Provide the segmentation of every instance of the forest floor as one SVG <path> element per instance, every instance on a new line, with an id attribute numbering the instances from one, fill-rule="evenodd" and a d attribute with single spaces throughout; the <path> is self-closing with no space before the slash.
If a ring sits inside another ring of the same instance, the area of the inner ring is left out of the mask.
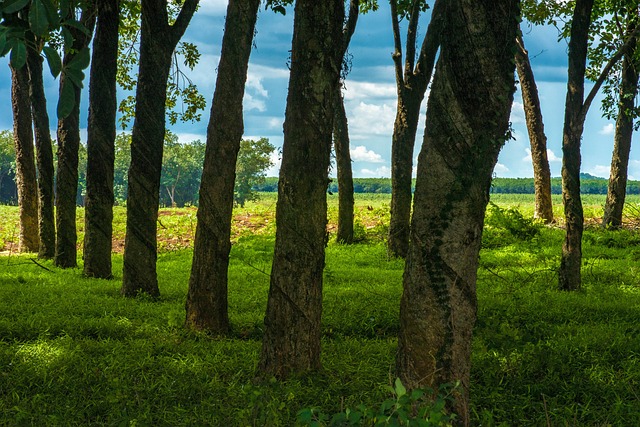
<path id="1" fill-rule="evenodd" d="M 0 206 L 0 245 L 6 253 L 0 257 L 0 425 L 44 425 L 263 426 L 296 425 L 301 408 L 317 408 L 313 414 L 333 414 L 363 405 L 376 411 L 391 396 L 403 262 L 387 256 L 384 240 L 388 222 L 389 195 L 356 195 L 356 235 L 360 243 L 350 246 L 329 242 L 324 279 L 322 372 L 281 382 L 253 380 L 261 342 L 275 232 L 275 196 L 270 195 L 235 212 L 229 281 L 229 310 L 233 332 L 223 339 L 183 330 L 184 306 L 192 253 L 191 246 L 197 220 L 195 208 L 162 209 L 158 224 L 159 242 L 158 275 L 161 294 L 160 300 L 122 298 L 119 293 L 122 265 L 121 246 L 124 236 L 125 208 L 115 208 L 114 280 L 83 279 L 80 269 L 60 270 L 49 261 L 32 261 L 33 256 L 15 254 L 18 208 Z M 583 290 L 571 293 L 557 291 L 557 271 L 563 237 L 562 222 L 549 227 L 532 222 L 532 195 L 494 195 L 487 214 L 478 274 L 478 319 L 474 334 L 471 389 L 473 425 L 634 426 L 640 418 L 640 235 L 637 229 L 639 199 L 629 198 L 624 231 L 605 231 L 595 225 L 602 212 L 603 197 L 587 196 L 584 200 L 588 227 L 584 234 Z M 337 214 L 336 196 L 330 196 L 329 231 L 333 230 Z M 79 210 L 79 244 L 82 240 L 83 210 Z M 560 199 L 555 199 L 557 217 L 561 217 Z"/>

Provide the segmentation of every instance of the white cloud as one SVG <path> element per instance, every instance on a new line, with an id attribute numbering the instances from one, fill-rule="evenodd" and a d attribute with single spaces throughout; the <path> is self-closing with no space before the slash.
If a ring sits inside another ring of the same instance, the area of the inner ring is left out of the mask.
<path id="1" fill-rule="evenodd" d="M 551 149 L 547 149 L 547 156 L 549 163 L 556 162 L 561 162 L 562 158 L 557 156 L 556 155 Z M 532 156 L 530 148 L 526 148 L 525 150 L 527 154 L 526 156 L 522 158 L 522 161 L 529 162 L 533 161 L 532 160 Z"/>
<path id="2" fill-rule="evenodd" d="M 615 126 L 613 123 L 609 123 L 605 125 L 604 125 L 600 131 L 598 133 L 602 135 L 613 135 L 615 131 Z"/>
<path id="3" fill-rule="evenodd" d="M 352 140 L 365 139 L 367 135 L 387 135 L 391 137 L 393 131 L 393 127 L 396 111 L 395 105 L 385 104 L 373 104 L 360 102 L 356 107 L 352 109 L 349 117 L 350 135 Z"/>
<path id="4" fill-rule="evenodd" d="M 279 175 L 279 171 L 282 163 L 281 154 L 279 150 L 274 150 L 270 155 L 270 159 L 273 164 L 273 166 L 266 171 L 266 176 L 269 177 L 278 177 Z"/>
<path id="5" fill-rule="evenodd" d="M 350 101 L 368 99 L 393 99 L 397 97 L 397 92 L 396 85 L 392 83 L 385 83 L 363 82 L 351 81 L 347 80 L 346 85 L 345 83 L 346 88 L 343 92 L 345 100 Z"/>
<path id="6" fill-rule="evenodd" d="M 390 168 L 386 166 L 381 166 L 383 167 L 376 168 L 375 170 L 367 169 L 365 168 L 360 170 L 360 174 L 364 177 L 373 177 L 377 178 L 384 177 L 389 177 L 391 176 L 391 172 Z"/>
<path id="7" fill-rule="evenodd" d="M 358 161 L 374 163 L 380 163 L 384 162 L 380 154 L 376 153 L 372 150 L 368 150 L 365 146 L 360 145 L 350 150 L 351 157 L 353 161 Z"/>
<path id="8" fill-rule="evenodd" d="M 601 165 L 597 165 L 593 167 L 587 172 L 592 175 L 604 178 L 609 178 L 610 172 L 610 166 Z"/>
<path id="9" fill-rule="evenodd" d="M 269 117 L 271 118 L 266 118 L 267 122 L 267 125 L 269 129 L 276 129 L 282 131 L 283 129 L 283 125 L 284 119 L 281 117 Z"/>
<path id="10" fill-rule="evenodd" d="M 206 142 L 206 135 L 202 134 L 190 133 L 176 133 L 177 138 L 178 136 L 178 141 L 183 144 L 187 144 L 196 140 L 200 140 L 202 142 Z"/>
<path id="11" fill-rule="evenodd" d="M 524 107 L 523 103 L 517 101 L 513 101 L 512 106 L 511 112 L 510 121 L 515 124 L 519 123 L 523 123 L 527 122 L 525 120 Z"/>
<path id="12" fill-rule="evenodd" d="M 243 105 L 245 111 L 258 110 L 256 111 L 262 112 L 266 111 L 266 105 L 265 101 L 260 99 L 255 99 L 250 93 L 245 93 L 244 98 Z"/>
<path id="13" fill-rule="evenodd" d="M 247 78 L 246 86 L 247 90 L 251 89 L 255 94 L 267 98 L 269 96 L 268 92 L 264 87 L 262 83 L 263 77 L 255 73 L 251 72 L 252 73 L 248 73 Z"/>
<path id="14" fill-rule="evenodd" d="M 506 173 L 510 171 L 508 167 L 503 164 L 499 163 L 497 163 L 494 169 L 494 173 L 500 175 L 498 174 Z"/>

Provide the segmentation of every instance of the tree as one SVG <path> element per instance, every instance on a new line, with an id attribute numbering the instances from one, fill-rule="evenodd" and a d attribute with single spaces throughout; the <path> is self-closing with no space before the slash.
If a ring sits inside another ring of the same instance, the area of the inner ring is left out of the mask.
<path id="1" fill-rule="evenodd" d="M 619 228 L 622 224 L 622 216 L 626 194 L 628 168 L 632 137 L 634 126 L 634 118 L 637 113 L 635 109 L 635 100 L 638 90 L 638 81 L 639 77 L 638 62 L 636 58 L 637 50 L 637 37 L 633 37 L 629 51 L 623 58 L 618 106 L 618 115 L 616 124 L 609 182 L 602 223 L 602 227 Z M 633 30 L 637 24 L 638 16 L 637 6 L 631 10 L 627 17 L 629 30 Z"/>
<path id="2" fill-rule="evenodd" d="M 186 305 L 186 326 L 193 329 L 206 330 L 215 334 L 226 334 L 229 328 L 227 293 L 229 254 L 231 247 L 230 237 L 237 159 L 244 130 L 242 101 L 244 94 L 249 58 L 252 45 L 260 0 L 229 0 L 222 49 L 207 135 L 205 158 L 200 190 L 198 216 L 193 259 Z"/>
<path id="3" fill-rule="evenodd" d="M 32 42 L 33 46 L 27 49 L 27 66 L 29 77 L 29 97 L 31 105 L 35 139 L 38 191 L 38 205 L 39 257 L 49 259 L 54 257 L 55 253 L 54 190 L 54 176 L 53 153 L 46 99 L 43 80 L 43 60 L 40 54 L 42 50 L 44 41 L 40 37 L 33 36 Z"/>
<path id="4" fill-rule="evenodd" d="M 168 131 L 165 137 L 164 152 L 161 179 L 161 187 L 160 202 L 166 206 L 178 207 L 183 206 L 187 203 L 192 204 L 196 204 L 198 200 L 197 194 L 200 184 L 200 178 L 205 155 L 205 144 L 198 140 L 185 144 L 179 143 L 176 135 Z"/>
<path id="5" fill-rule="evenodd" d="M 397 354 L 397 371 L 404 384 L 411 388 L 429 386 L 435 389 L 441 384 L 460 381 L 460 387 L 454 394 L 450 409 L 459 414 L 459 425 L 469 425 L 469 396 L 472 332 L 476 316 L 476 278 L 485 210 L 488 201 L 492 174 L 500 150 L 509 134 L 509 116 L 515 88 L 514 75 L 514 53 L 519 10 L 519 0 L 450 0 L 443 4 L 444 23 L 442 27 L 440 53 L 428 102 L 426 129 L 419 158 L 411 228 L 411 239 L 404 276 L 400 313 L 399 347 Z"/>
<path id="6" fill-rule="evenodd" d="M 159 296 L 156 270 L 157 248 L 156 226 L 159 203 L 159 194 L 165 127 L 165 108 L 169 73 L 175 48 L 186 29 L 198 5 L 198 0 L 185 0 L 174 23 L 170 25 L 167 0 L 141 0 L 142 13 L 139 66 L 134 124 L 132 129 L 131 162 L 128 178 L 127 218 L 124 259 L 122 294 L 131 297 L 143 292 L 154 297 Z"/>
<path id="7" fill-rule="evenodd" d="M 547 153 L 547 139 L 545 133 L 537 87 L 527 51 L 520 33 L 517 37 L 516 66 L 520 82 L 526 120 L 530 143 L 534 176 L 535 204 L 534 217 L 539 218 L 548 223 L 553 222 L 553 209 L 551 195 L 551 175 Z"/>
<path id="8" fill-rule="evenodd" d="M 253 187 L 260 184 L 265 180 L 265 171 L 273 165 L 270 155 L 275 151 L 275 147 L 271 144 L 267 138 L 261 138 L 258 140 L 242 140 L 239 149 L 235 175 L 236 176 L 234 188 L 234 202 L 243 208 L 246 201 L 258 200 L 258 196 L 253 189 Z"/>
<path id="9" fill-rule="evenodd" d="M 336 47 L 342 39 L 341 29 L 344 15 L 344 0 L 297 0 L 295 10 L 289 88 L 285 115 L 283 153 L 279 179 L 276 212 L 277 231 L 265 322 L 265 331 L 258 367 L 259 373 L 283 378 L 295 373 L 320 368 L 320 350 L 322 298 L 322 280 L 325 256 L 327 213 L 326 193 L 328 181 L 336 86 L 338 85 L 342 59 Z"/>
<path id="10" fill-rule="evenodd" d="M 11 186 L 10 183 L 15 177 L 15 146 L 13 140 L 13 136 L 11 132 L 7 130 L 0 131 L 0 203 L 10 203 L 10 199 L 6 197 L 6 189 Z"/>
<path id="11" fill-rule="evenodd" d="M 16 157 L 16 181 L 18 192 L 18 201 L 20 214 L 19 247 L 20 252 L 37 252 L 39 248 L 38 225 L 38 209 L 37 184 L 32 123 L 28 84 L 28 72 L 26 67 L 17 68 L 11 65 L 12 81 L 11 97 L 13 116 L 13 133 Z"/>
<path id="12" fill-rule="evenodd" d="M 398 1 L 390 0 L 395 48 L 392 58 L 394 63 L 398 96 L 397 110 L 392 139 L 392 155 L 391 164 L 392 186 L 391 213 L 388 241 L 388 250 L 391 255 L 404 258 L 408 251 L 412 193 L 411 189 L 413 154 L 421 104 L 430 80 L 440 41 L 441 26 L 440 11 L 440 0 L 435 1 L 429 26 L 425 35 L 420 52 L 416 59 L 416 43 L 420 13 L 427 8 L 425 0 Z M 404 67 L 399 21 L 405 17 L 408 21 Z"/>
<path id="13" fill-rule="evenodd" d="M 96 0 L 97 19 L 90 73 L 87 148 L 87 161 L 84 254 L 83 274 L 89 277 L 112 278 L 111 252 L 112 248 L 112 228 L 114 196 L 114 147 L 116 119 L 116 85 L 118 29 L 120 4 L 119 0 Z"/>
<path id="14" fill-rule="evenodd" d="M 81 86 L 70 83 L 68 80 L 72 74 L 67 72 L 62 75 L 60 81 L 60 92 L 69 90 L 73 91 L 73 106 L 69 114 L 58 120 L 57 138 L 58 146 L 56 185 L 56 230 L 57 230 L 54 261 L 56 266 L 64 268 L 77 267 L 76 203 L 78 184 L 78 159 L 80 143 L 80 114 L 79 110 L 81 91 Z M 74 67 L 81 70 L 88 66 L 90 56 L 88 46 L 92 35 L 95 22 L 95 12 L 90 5 L 83 10 L 81 20 L 83 29 L 73 28 L 69 29 L 74 41 L 70 50 L 65 53 L 63 60 L 63 67 L 69 70 Z"/>
<path id="15" fill-rule="evenodd" d="M 339 205 L 338 210 L 338 226 L 336 240 L 341 243 L 349 244 L 353 242 L 354 226 L 354 197 L 352 169 L 350 153 L 350 144 L 348 130 L 348 122 L 344 105 L 344 100 L 340 86 L 336 87 L 335 102 L 334 124 L 333 133 L 337 172 Z M 355 30 L 361 7 L 366 11 L 377 9 L 377 1 L 367 1 L 360 5 L 360 0 L 351 0 L 349 4 L 349 14 L 342 31 L 343 38 L 342 42 L 343 72 L 345 80 L 348 66 L 345 62 L 344 58 Z"/>

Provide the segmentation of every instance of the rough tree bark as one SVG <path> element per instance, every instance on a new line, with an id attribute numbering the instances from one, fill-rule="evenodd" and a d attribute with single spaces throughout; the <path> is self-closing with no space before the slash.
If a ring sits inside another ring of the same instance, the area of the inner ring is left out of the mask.
<path id="1" fill-rule="evenodd" d="M 282 165 L 280 171 L 276 212 L 277 231 L 265 323 L 265 330 L 258 368 L 261 374 L 284 378 L 291 374 L 321 368 L 320 353 L 322 298 L 322 278 L 325 258 L 327 211 L 326 195 L 332 136 L 333 110 L 341 65 L 341 54 L 336 47 L 342 39 L 341 29 L 344 15 L 344 0 L 297 0 L 295 8 L 294 29 L 291 58 L 291 70 L 285 117 Z"/>
<path id="2" fill-rule="evenodd" d="M 619 111 L 616 124 L 609 182 L 602 224 L 603 227 L 616 229 L 622 227 L 622 217 L 626 194 L 626 189 L 628 174 L 628 168 L 634 124 L 633 111 L 638 90 L 639 73 L 637 68 L 638 64 L 634 59 L 637 41 L 632 44 L 629 52 L 624 56 L 622 70 L 619 107 Z"/>
<path id="3" fill-rule="evenodd" d="M 168 79 L 173 53 L 177 44 L 184 33 L 198 4 L 198 0 L 185 0 L 174 24 L 170 26 L 166 0 L 142 0 L 141 29 L 138 81 L 136 92 L 135 118 L 132 131 L 131 154 L 131 162 L 128 177 L 127 221 L 125 243 L 122 294 L 131 297 L 143 292 L 153 297 L 159 296 L 156 268 L 157 252 L 157 222 L 159 203 L 159 193 L 165 130 L 165 107 Z"/>
<path id="4" fill-rule="evenodd" d="M 338 225 L 336 239 L 338 243 L 349 244 L 353 243 L 354 237 L 354 190 L 352 168 L 350 153 L 350 145 L 348 129 L 348 122 L 341 90 L 338 86 L 336 96 L 333 132 L 335 154 L 336 158 L 339 203 L 338 210 Z"/>
<path id="5" fill-rule="evenodd" d="M 577 0 L 574 11 L 569 44 L 569 58 L 568 81 L 563 136 L 562 190 L 566 228 L 565 238 L 562 249 L 561 265 L 559 272 L 559 284 L 561 289 L 568 290 L 580 289 L 581 283 L 581 264 L 582 260 L 581 245 L 583 230 L 583 210 L 580 192 L 580 166 L 581 162 L 580 143 L 584 126 L 583 104 L 587 49 L 589 40 L 589 29 L 591 21 L 591 11 L 593 7 L 594 0 Z"/>
<path id="6" fill-rule="evenodd" d="M 194 247 L 194 253 L 186 305 L 186 326 L 194 329 L 205 330 L 215 334 L 226 334 L 229 328 L 227 293 L 228 271 L 235 174 L 238 153 L 244 129 L 242 105 L 249 62 L 260 0 L 230 0 L 227 10 L 221 57 L 218 69 L 216 88 L 213 98 L 207 134 L 207 143 L 200 189 L 198 217 Z"/>
<path id="7" fill-rule="evenodd" d="M 391 213 L 388 240 L 388 250 L 390 255 L 397 257 L 405 257 L 408 252 L 412 193 L 412 170 L 414 147 L 421 105 L 433 71 L 433 67 L 440 42 L 441 22 L 440 12 L 442 1 L 438 0 L 434 3 L 430 22 L 416 63 L 415 51 L 421 0 L 413 0 L 408 24 L 404 68 L 402 62 L 402 48 L 397 7 L 397 0 L 390 1 L 395 49 L 392 55 L 395 68 L 398 101 L 392 141 L 391 175 L 392 185 Z"/>
<path id="8" fill-rule="evenodd" d="M 527 51 L 522 38 L 519 34 L 517 38 L 516 67 L 519 77 L 530 144 L 534 176 L 535 204 L 534 217 L 541 219 L 546 223 L 550 223 L 554 220 L 551 193 L 551 175 L 547 153 L 547 143 L 537 87 Z"/>
<path id="9" fill-rule="evenodd" d="M 16 184 L 17 188 L 20 220 L 19 239 L 19 252 L 38 252 L 39 246 L 38 223 L 38 208 L 36 168 L 35 160 L 31 108 L 29 97 L 29 79 L 27 67 L 23 66 L 19 70 L 11 67 L 12 83 L 11 98 L 14 124 L 13 131 L 16 156 Z"/>
<path id="10" fill-rule="evenodd" d="M 35 138 L 38 191 L 38 206 L 39 218 L 38 222 L 39 240 L 39 246 L 38 257 L 48 259 L 54 258 L 55 252 L 55 238 L 54 201 L 54 169 L 52 144 L 50 130 L 50 123 L 47 111 L 43 79 L 43 59 L 38 52 L 32 48 L 27 48 L 27 65 L 29 73 L 29 96 L 31 104 Z M 36 46 L 41 44 L 42 40 L 34 38 Z"/>
<path id="11" fill-rule="evenodd" d="M 337 86 L 335 96 L 335 107 L 333 133 L 337 172 L 339 205 L 338 210 L 338 225 L 336 237 L 337 242 L 345 244 L 353 244 L 354 234 L 354 195 L 352 165 L 350 154 L 350 145 L 348 129 L 348 123 L 341 88 Z M 351 0 L 347 22 L 343 28 L 343 38 L 341 55 L 343 60 L 355 30 L 359 14 L 360 0 Z"/>
<path id="12" fill-rule="evenodd" d="M 112 228 L 114 196 L 113 190 L 116 113 L 117 107 L 116 84 L 119 14 L 120 4 L 119 0 L 96 0 L 97 18 L 90 73 L 88 130 L 87 143 L 87 188 L 85 210 L 85 234 L 83 252 L 84 263 L 83 272 L 87 277 L 112 278 L 111 252 L 112 248 Z"/>
<path id="13" fill-rule="evenodd" d="M 513 55 L 519 14 L 519 0 L 451 0 L 443 4 L 445 21 L 442 32 L 440 54 L 428 103 L 426 128 L 423 145 L 419 156 L 410 245 L 403 281 L 404 291 L 401 299 L 399 345 L 397 356 L 397 373 L 408 387 L 430 386 L 434 388 L 458 380 L 461 384 L 448 408 L 458 413 L 458 425 L 469 425 L 469 391 L 472 333 L 476 317 L 476 278 L 485 210 L 488 201 L 492 173 L 509 127 L 509 116 L 515 88 Z"/>
<path id="14" fill-rule="evenodd" d="M 78 181 L 78 153 L 80 142 L 80 128 L 79 124 L 81 88 L 73 85 L 75 104 L 73 110 L 67 117 L 58 120 L 57 138 L 58 142 L 58 163 L 56 179 L 56 227 L 57 231 L 54 262 L 56 266 L 64 268 L 77 267 L 77 259 L 76 204 Z M 87 47 L 91 39 L 95 22 L 95 13 L 92 6 L 82 11 L 81 22 L 89 34 L 74 28 L 70 29 L 74 39 L 72 50 L 66 53 L 63 60 L 63 64 L 68 64 L 75 58 L 79 52 Z M 67 78 L 62 74 L 60 80 L 60 91 Z"/>

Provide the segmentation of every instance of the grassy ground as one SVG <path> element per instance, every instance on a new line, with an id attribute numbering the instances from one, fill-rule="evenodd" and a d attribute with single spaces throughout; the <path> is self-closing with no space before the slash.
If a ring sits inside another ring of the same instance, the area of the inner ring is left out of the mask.
<path id="1" fill-rule="evenodd" d="M 158 271 L 162 296 L 159 301 L 120 298 L 121 254 L 114 255 L 115 281 L 82 279 L 81 270 L 59 270 L 47 261 L 37 265 L 27 256 L 10 253 L 18 209 L 0 206 L 0 235 L 7 255 L 0 257 L 0 425 L 148 425 L 159 426 L 294 425 L 299 408 L 314 406 L 330 413 L 363 403 L 373 408 L 390 395 L 387 386 L 392 383 L 403 262 L 388 259 L 383 240 L 388 220 L 388 195 L 357 198 L 357 230 L 362 243 L 350 247 L 329 243 L 325 276 L 323 330 L 323 372 L 283 383 L 253 381 L 262 332 L 274 238 L 275 199 L 271 196 L 237 211 L 230 271 L 230 313 L 233 330 L 230 338 L 214 339 L 181 329 L 191 256 L 190 237 L 195 229 L 195 209 L 163 210 L 159 221 L 160 251 Z M 615 233 L 589 226 L 584 237 L 583 291 L 568 294 L 556 290 L 562 229 L 542 227 L 526 220 L 532 211 L 531 196 L 494 196 L 498 208 L 490 209 L 483 239 L 478 282 L 479 309 L 473 351 L 472 413 L 474 425 L 634 426 L 640 418 L 640 238 L 633 227 L 638 200 L 631 199 L 627 209 L 629 229 Z M 602 197 L 585 198 L 585 211 L 592 219 L 601 214 Z M 116 253 L 124 232 L 124 209 L 116 209 Z M 330 223 L 335 220 L 337 210 L 334 196 L 330 197 Z"/>

